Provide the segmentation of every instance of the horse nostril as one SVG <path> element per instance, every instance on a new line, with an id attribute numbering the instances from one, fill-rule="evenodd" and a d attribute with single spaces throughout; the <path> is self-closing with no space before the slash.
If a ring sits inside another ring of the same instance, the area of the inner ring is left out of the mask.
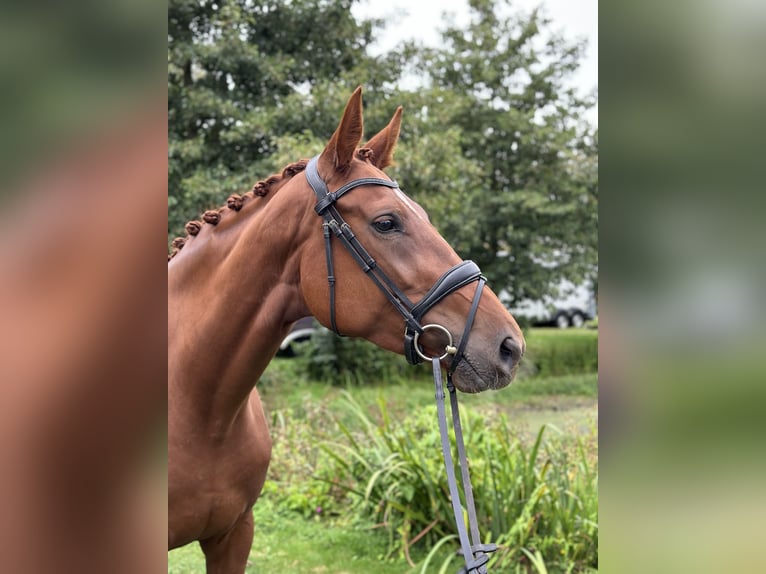
<path id="1" fill-rule="evenodd" d="M 503 359 L 512 365 L 516 363 L 520 360 L 522 353 L 521 347 L 515 340 L 510 337 L 506 337 L 502 342 L 500 348 L 500 354 Z"/>

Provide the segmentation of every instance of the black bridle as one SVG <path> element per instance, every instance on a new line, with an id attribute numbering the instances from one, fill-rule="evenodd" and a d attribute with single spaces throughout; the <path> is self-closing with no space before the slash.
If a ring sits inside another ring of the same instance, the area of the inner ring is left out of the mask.
<path id="1" fill-rule="evenodd" d="M 318 156 L 309 161 L 305 171 L 308 182 L 317 196 L 316 213 L 324 219 L 323 229 L 329 288 L 331 329 L 340 335 L 336 322 L 335 305 L 335 279 L 331 239 L 334 234 L 367 275 L 377 286 L 402 316 L 405 322 L 404 353 L 409 363 L 414 365 L 431 358 L 424 355 L 418 345 L 418 338 L 432 326 L 420 324 L 423 316 L 438 303 L 453 292 L 473 282 L 478 282 L 459 348 L 453 348 L 451 334 L 442 326 L 432 327 L 447 333 L 449 340 L 446 353 L 452 355 L 450 370 L 454 369 L 462 358 L 466 343 L 486 280 L 476 264 L 471 261 L 464 261 L 452 267 L 441 276 L 418 303 L 414 304 L 386 274 L 363 246 L 338 211 L 335 204 L 343 195 L 360 186 L 375 185 L 398 189 L 398 184 L 394 181 L 378 178 L 360 178 L 347 183 L 331 193 L 317 171 Z"/>
<path id="2" fill-rule="evenodd" d="M 449 488 L 465 565 L 461 572 L 467 574 L 485 574 L 490 552 L 497 550 L 494 544 L 481 544 L 462 434 L 455 388 L 452 382 L 452 374 L 462 359 L 486 281 L 474 261 L 464 261 L 452 267 L 441 276 L 418 303 L 413 303 L 385 273 L 358 240 L 348 224 L 337 210 L 336 203 L 343 195 L 358 187 L 372 184 L 398 190 L 398 185 L 395 181 L 379 178 L 362 178 L 350 181 L 331 193 L 318 173 L 318 156 L 310 160 L 305 171 L 307 180 L 317 197 L 315 212 L 324 219 L 323 230 L 329 289 L 330 319 L 332 330 L 339 335 L 335 313 L 335 283 L 332 237 L 336 237 L 405 320 L 404 353 L 409 364 L 418 364 L 424 360 L 431 361 L 433 367 L 440 432 Z M 451 332 L 441 325 L 421 323 L 425 314 L 446 297 L 463 287 L 477 281 L 476 288 L 458 347 L 454 347 Z M 448 436 L 440 362 L 448 356 L 452 357 L 448 368 L 447 387 L 449 391 L 451 408 L 471 537 L 467 534 L 458 491 Z M 428 330 L 438 330 L 445 334 L 448 340 L 444 354 L 436 357 L 428 357 L 419 346 L 419 337 Z"/>

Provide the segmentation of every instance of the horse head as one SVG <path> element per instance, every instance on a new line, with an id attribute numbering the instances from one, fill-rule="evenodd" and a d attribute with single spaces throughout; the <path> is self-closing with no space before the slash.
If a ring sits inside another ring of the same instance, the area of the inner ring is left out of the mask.
<path id="1" fill-rule="evenodd" d="M 344 335 L 364 338 L 385 349 L 407 355 L 412 363 L 417 360 L 403 339 L 405 330 L 416 335 L 414 345 L 421 357 L 441 356 L 444 367 L 454 370 L 454 385 L 464 393 L 503 388 L 512 381 L 525 348 L 524 338 L 516 321 L 488 288 L 476 295 L 479 270 L 471 263 L 461 264 L 462 260 L 430 222 L 425 210 L 403 192 L 382 170 L 391 165 L 401 126 L 402 108 L 398 108 L 387 126 L 360 148 L 363 132 L 361 88 L 357 88 L 347 103 L 338 127 L 321 154 L 307 165 L 305 180 L 318 196 L 316 210 L 308 215 L 316 231 L 308 236 L 300 261 L 301 292 L 309 310 L 322 324 Z M 424 298 L 433 299 L 415 325 L 411 325 L 413 306 L 417 315 Z M 319 231 L 318 212 L 324 219 L 324 234 Z M 458 361 L 455 356 L 455 349 L 460 349 Z M 424 329 L 425 324 L 439 326 Z"/>

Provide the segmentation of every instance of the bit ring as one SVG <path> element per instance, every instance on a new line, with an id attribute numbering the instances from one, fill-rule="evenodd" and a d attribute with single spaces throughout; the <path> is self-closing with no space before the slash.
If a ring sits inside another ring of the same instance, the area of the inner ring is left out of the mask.
<path id="1" fill-rule="evenodd" d="M 447 356 L 456 354 L 457 350 L 453 345 L 453 341 L 451 333 L 446 328 L 441 325 L 435 324 L 428 324 L 423 326 L 421 332 L 416 332 L 414 338 L 414 348 L 419 357 L 426 361 L 431 361 L 435 358 L 441 360 L 447 357 Z M 420 335 L 424 333 L 429 329 L 442 331 L 448 337 L 448 342 L 445 348 L 445 353 L 438 357 L 431 357 L 427 356 L 422 352 L 418 343 Z"/>

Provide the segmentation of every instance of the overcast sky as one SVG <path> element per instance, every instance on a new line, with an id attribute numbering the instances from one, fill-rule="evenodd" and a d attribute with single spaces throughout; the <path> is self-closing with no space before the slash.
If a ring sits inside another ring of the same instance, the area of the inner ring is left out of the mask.
<path id="1" fill-rule="evenodd" d="M 378 45 L 382 51 L 388 50 L 404 39 L 419 39 L 429 45 L 436 45 L 439 39 L 438 29 L 445 26 L 440 14 L 445 12 L 453 14 L 456 24 L 467 23 L 469 12 L 467 0 L 362 0 L 360 4 L 354 5 L 353 12 L 359 16 L 382 17 L 388 20 L 386 31 Z M 573 39 L 586 38 L 589 43 L 579 71 L 573 76 L 572 81 L 582 95 L 588 93 L 598 86 L 598 0 L 514 0 L 513 8 L 528 11 L 541 4 L 545 6 L 548 15 L 552 18 L 554 29 L 562 32 L 564 36 Z M 590 114 L 588 119 L 597 126 L 597 109 Z"/>

